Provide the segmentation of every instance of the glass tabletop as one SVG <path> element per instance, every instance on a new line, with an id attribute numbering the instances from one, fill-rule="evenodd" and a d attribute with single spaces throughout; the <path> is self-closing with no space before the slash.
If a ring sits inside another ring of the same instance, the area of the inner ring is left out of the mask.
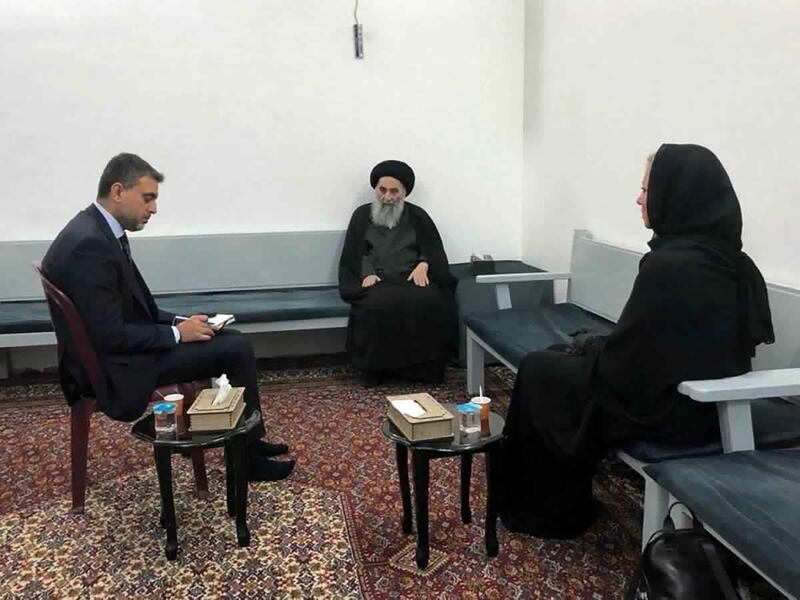
<path id="1" fill-rule="evenodd" d="M 490 411 L 488 429 L 474 434 L 466 434 L 460 431 L 457 404 L 449 403 L 442 403 L 443 407 L 454 416 L 452 420 L 452 429 L 453 437 L 449 439 L 413 442 L 407 439 L 397 427 L 387 418 L 383 421 L 382 433 L 388 438 L 395 442 L 412 448 L 437 452 L 456 454 L 478 450 L 496 442 L 502 438 L 505 421 L 500 415 Z"/>
<path id="2" fill-rule="evenodd" d="M 236 427 L 230 430 L 214 431 L 190 432 L 186 426 L 187 415 L 183 415 L 177 418 L 183 421 L 183 427 L 178 428 L 183 430 L 169 437 L 155 434 L 154 414 L 150 411 L 132 425 L 131 434 L 138 439 L 145 441 L 157 446 L 168 446 L 177 448 L 198 447 L 207 447 L 222 444 L 227 439 L 236 435 L 245 433 L 255 427 L 260 422 L 260 411 L 254 411 L 247 417 L 241 416 Z"/>

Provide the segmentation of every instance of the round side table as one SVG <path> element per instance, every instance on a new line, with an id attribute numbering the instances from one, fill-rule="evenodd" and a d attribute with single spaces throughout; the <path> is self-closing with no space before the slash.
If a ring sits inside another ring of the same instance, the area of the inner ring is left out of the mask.
<path id="1" fill-rule="evenodd" d="M 408 472 L 408 451 L 411 450 L 413 466 L 415 504 L 417 523 L 417 537 L 416 564 L 421 569 L 426 568 L 429 560 L 428 498 L 429 494 L 429 463 L 431 459 L 461 456 L 461 518 L 464 523 L 472 522 L 469 498 L 472 460 L 473 454 L 486 453 L 487 498 L 485 532 L 485 543 L 488 556 L 493 557 L 497 555 L 499 548 L 496 531 L 497 511 L 496 495 L 499 449 L 505 420 L 494 412 L 490 413 L 488 428 L 479 434 L 465 435 L 459 431 L 457 404 L 442 404 L 454 417 L 452 421 L 452 439 L 415 442 L 410 442 L 388 418 L 383 421 L 382 433 L 395 444 L 396 457 L 403 511 L 402 529 L 405 534 L 412 532 L 411 503 Z"/>
<path id="2" fill-rule="evenodd" d="M 133 424 L 131 432 L 134 437 L 153 445 L 155 462 L 158 476 L 161 500 L 161 525 L 166 531 L 166 541 L 165 552 L 168 560 L 174 560 L 177 556 L 178 547 L 177 538 L 177 525 L 174 506 L 171 463 L 171 454 L 176 451 L 217 447 L 224 447 L 226 482 L 226 503 L 229 516 L 235 517 L 238 545 L 249 546 L 250 536 L 246 521 L 247 491 L 248 487 L 245 448 L 246 434 L 259 423 L 260 415 L 259 411 L 253 411 L 247 418 L 243 415 L 234 429 L 214 432 L 192 432 L 186 431 L 170 438 L 156 436 L 154 425 L 154 416 L 151 412 Z"/>

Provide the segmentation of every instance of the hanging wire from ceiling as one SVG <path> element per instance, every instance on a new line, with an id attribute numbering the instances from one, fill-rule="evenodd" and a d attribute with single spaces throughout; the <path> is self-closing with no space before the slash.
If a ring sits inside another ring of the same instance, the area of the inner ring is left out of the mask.
<path id="1" fill-rule="evenodd" d="M 355 22 L 353 26 L 353 30 L 355 51 L 355 57 L 358 59 L 364 59 L 363 36 L 363 26 L 359 23 L 358 14 L 359 0 L 355 0 L 354 9 L 354 18 Z"/>

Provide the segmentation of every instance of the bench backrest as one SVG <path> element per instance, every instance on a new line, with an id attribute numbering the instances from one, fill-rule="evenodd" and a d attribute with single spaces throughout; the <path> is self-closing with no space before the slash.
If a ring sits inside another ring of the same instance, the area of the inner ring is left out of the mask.
<path id="1" fill-rule="evenodd" d="M 568 301 L 616 323 L 630 294 L 634 280 L 638 272 L 638 265 L 643 253 L 623 248 L 592 239 L 591 234 L 585 230 L 576 230 L 574 234 L 571 259 L 571 275 L 568 290 Z M 800 367 L 800 291 L 786 286 L 768 283 L 768 291 L 776 337 L 775 344 L 758 346 L 753 369 L 767 369 Z"/>
<path id="2" fill-rule="evenodd" d="M 568 301 L 616 323 L 628 298 L 635 278 L 638 272 L 638 263 L 642 256 L 641 252 L 625 249 L 592 239 L 591 234 L 585 230 L 574 230 L 570 271 L 572 276 L 568 288 Z"/>
<path id="3" fill-rule="evenodd" d="M 336 285 L 337 281 L 338 262 L 344 239 L 344 231 L 315 231 L 311 232 L 270 232 L 150 237 L 131 235 L 131 248 L 136 263 L 154 294 Z M 32 267 L 33 261 L 41 261 L 51 241 L 23 241 L 19 242 L 0 242 L 0 301 L 30 300 L 43 298 L 41 286 Z"/>

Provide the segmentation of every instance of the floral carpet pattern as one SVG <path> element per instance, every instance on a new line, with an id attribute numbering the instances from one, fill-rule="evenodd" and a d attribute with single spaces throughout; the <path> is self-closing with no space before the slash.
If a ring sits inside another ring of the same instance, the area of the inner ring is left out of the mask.
<path id="1" fill-rule="evenodd" d="M 298 466 L 287 481 L 250 484 L 248 503 L 251 546 L 238 548 L 233 521 L 226 516 L 221 450 L 207 451 L 210 501 L 195 500 L 190 461 L 173 456 L 179 549 L 178 560 L 169 563 L 164 556 L 158 490 L 151 447 L 129 436 L 129 424 L 117 423 L 99 414 L 93 418 L 90 438 L 89 485 L 85 515 L 69 515 L 68 411 L 56 386 L 43 384 L 0 387 L 0 550 L 0 598 L 454 598 L 511 598 L 597 600 L 618 599 L 638 559 L 641 494 L 637 484 L 606 464 L 594 482 L 597 496 L 605 508 L 587 535 L 572 541 L 546 541 L 511 533 L 498 524 L 499 556 L 489 559 L 484 550 L 485 474 L 482 454 L 474 459 L 471 493 L 472 524 L 460 522 L 458 461 L 446 459 L 432 461 L 430 481 L 430 565 L 423 573 L 414 564 L 414 535 L 404 535 L 400 529 L 401 506 L 393 447 L 380 433 L 386 395 L 419 391 L 421 386 L 395 382 L 368 389 L 345 367 L 261 373 L 261 398 L 270 441 L 287 441 Z M 464 372 L 450 369 L 446 382 L 426 389 L 442 402 L 463 402 Z M 500 369 L 492 371 L 487 383 L 496 411 L 505 414 L 511 381 Z"/>

